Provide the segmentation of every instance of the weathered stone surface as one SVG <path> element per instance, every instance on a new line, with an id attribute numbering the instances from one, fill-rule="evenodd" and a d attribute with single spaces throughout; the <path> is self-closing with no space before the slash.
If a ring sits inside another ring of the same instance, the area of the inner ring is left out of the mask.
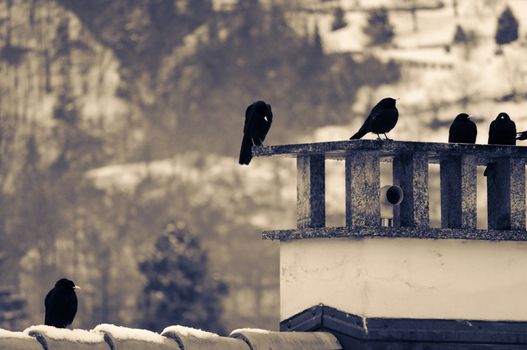
<path id="1" fill-rule="evenodd" d="M 441 217 L 442 227 L 449 228 L 475 228 L 477 224 L 477 168 L 476 157 L 472 155 L 466 156 L 454 156 L 444 159 L 440 162 L 441 198 Z"/>
<path id="2" fill-rule="evenodd" d="M 249 345 L 251 350 L 284 349 L 322 350 L 338 350 L 343 348 L 333 334 L 325 332 L 275 332 L 245 329 L 247 330 L 236 330 L 229 336 L 244 340 Z"/>
<path id="3" fill-rule="evenodd" d="M 42 345 L 33 337 L 21 332 L 14 332 L 0 329 L 0 349 L 13 350 L 43 350 Z"/>
<path id="4" fill-rule="evenodd" d="M 448 239 L 471 240 L 504 241 L 527 241 L 527 232 L 524 230 L 492 230 L 468 229 L 437 228 L 399 227 L 326 227 L 322 228 L 313 228 L 298 230 L 287 230 L 265 231 L 262 235 L 263 239 L 285 241 L 299 239 L 330 238 L 344 238 L 357 239 L 377 237 L 384 238 L 409 238 L 432 239 Z"/>
<path id="5" fill-rule="evenodd" d="M 525 230 L 525 164 L 524 160 L 509 158 L 500 158 L 487 167 L 487 189 L 488 199 L 487 203 L 488 221 L 488 225 L 489 229 L 505 230 L 511 229 L 518 229 Z"/>
<path id="6" fill-rule="evenodd" d="M 429 206 L 428 183 L 428 162 L 426 153 L 418 152 L 417 153 L 405 154 L 395 158 L 393 165 L 393 175 L 394 183 L 402 188 L 404 197 L 400 205 L 394 208 L 394 218 L 395 226 L 426 227 L 429 225 Z"/>
<path id="7" fill-rule="evenodd" d="M 325 154 L 326 159 L 343 159 L 350 151 L 361 150 L 378 150 L 381 160 L 394 157 L 403 154 L 422 152 L 426 153 L 431 162 L 438 162 L 443 156 L 462 155 L 473 155 L 477 157 L 477 161 L 479 165 L 484 165 L 490 159 L 504 157 L 527 158 L 527 147 L 523 146 L 511 146 L 493 145 L 473 144 L 439 143 L 399 141 L 371 140 L 354 140 L 350 141 L 343 141 L 300 144 L 282 145 L 258 147 L 253 147 L 253 154 L 260 157 L 286 155 L 295 156 L 299 154 L 305 155 L 316 154 Z"/>
<path id="8" fill-rule="evenodd" d="M 325 173 L 324 159 L 344 159 L 346 163 L 346 227 L 378 227 L 380 214 L 379 191 L 379 161 L 393 161 L 394 183 L 403 188 L 404 200 L 394 211 L 394 226 L 409 229 L 401 229 L 399 234 L 426 238 L 512 240 L 524 240 L 526 220 L 525 209 L 525 163 L 527 159 L 527 147 L 513 146 L 408 142 L 373 140 L 347 141 L 261 147 L 254 147 L 255 156 L 289 155 L 297 157 L 298 171 L 298 228 L 302 238 L 306 231 L 301 229 L 320 227 L 322 235 L 328 229 L 335 235 L 335 229 L 325 227 Z M 442 225 L 445 230 L 429 229 L 429 207 L 428 166 L 434 162 L 441 162 L 441 193 Z M 489 175 L 487 179 L 489 231 L 477 230 L 477 168 L 479 164 L 488 165 Z M 383 229 L 377 233 L 361 230 L 360 236 L 391 236 L 394 232 Z M 447 229 L 457 229 L 465 232 L 456 232 Z M 506 233 L 497 233 L 504 229 Z"/>
<path id="9" fill-rule="evenodd" d="M 312 156 L 299 156 L 297 159 L 297 228 L 316 227 L 325 227 L 325 159 L 323 155 L 314 155 Z"/>
<path id="10" fill-rule="evenodd" d="M 356 225 L 363 226 L 380 226 L 380 203 L 379 199 L 380 193 L 380 167 L 378 153 L 376 152 L 366 151 L 368 152 L 356 152 L 348 155 L 345 162 L 346 188 L 346 226 L 352 226 Z"/>

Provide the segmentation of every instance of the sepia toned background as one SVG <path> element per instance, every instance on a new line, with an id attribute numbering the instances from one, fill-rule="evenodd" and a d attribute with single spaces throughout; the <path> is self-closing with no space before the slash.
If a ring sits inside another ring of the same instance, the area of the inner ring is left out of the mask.
<path id="1" fill-rule="evenodd" d="M 399 124 L 389 136 L 399 140 L 446 142 L 449 124 L 457 113 L 468 112 L 479 123 L 478 143 L 486 143 L 489 122 L 501 111 L 507 111 L 520 129 L 527 128 L 527 64 L 527 1 L 519 0 L 231 0 L 1 0 L 0 9 L 0 328 L 19 329 L 43 322 L 43 297 L 59 277 L 71 277 L 82 289 L 74 328 L 90 328 L 102 322 L 158 330 L 177 323 L 222 333 L 240 327 L 278 328 L 279 316 L 277 244 L 259 239 L 261 231 L 295 226 L 296 174 L 293 159 L 254 159 L 249 167 L 237 165 L 245 107 L 259 98 L 273 105 L 274 119 L 266 144 L 346 140 L 359 127 L 370 109 L 382 96 L 398 97 Z M 329 225 L 344 223 L 343 163 L 327 164 L 327 205 Z M 431 220 L 437 224 L 439 207 L 437 169 L 431 173 Z M 478 198 L 479 220 L 483 224 L 485 198 Z M 497 30 L 500 16 L 505 30 Z"/>

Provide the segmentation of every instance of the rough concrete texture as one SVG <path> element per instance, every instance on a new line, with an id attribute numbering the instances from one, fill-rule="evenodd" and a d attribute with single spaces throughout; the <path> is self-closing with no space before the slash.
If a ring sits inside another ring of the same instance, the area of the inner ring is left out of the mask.
<path id="1" fill-rule="evenodd" d="M 325 159 L 323 155 L 316 155 L 314 156 L 299 156 L 297 159 L 297 228 L 316 227 L 325 227 Z"/>
<path id="2" fill-rule="evenodd" d="M 393 176 L 394 184 L 400 186 L 403 191 L 404 198 L 400 205 L 395 208 L 395 216 L 394 221 L 396 226 L 425 227 L 429 225 L 429 206 L 428 183 L 428 161 L 426 153 L 420 152 L 415 153 L 404 154 L 394 159 L 393 168 Z"/>
<path id="3" fill-rule="evenodd" d="M 523 146 L 513 146 L 470 144 L 417 142 L 383 140 L 354 140 L 350 141 L 323 142 L 319 143 L 299 144 L 253 147 L 253 155 L 261 157 L 286 155 L 295 156 L 298 154 L 306 155 L 315 154 L 325 154 L 327 159 L 342 159 L 351 152 L 359 150 L 372 150 L 379 151 L 380 158 L 392 158 L 401 154 L 423 152 L 427 154 L 431 162 L 438 162 L 443 156 L 460 155 L 472 155 L 476 156 L 480 165 L 485 165 L 489 159 L 504 157 L 508 157 L 527 158 L 527 147 Z"/>
<path id="4" fill-rule="evenodd" d="M 449 228 L 475 228 L 477 223 L 477 169 L 476 158 L 471 155 L 467 156 L 454 156 L 446 158 L 440 162 L 441 198 L 441 215 L 442 227 Z"/>
<path id="5" fill-rule="evenodd" d="M 380 203 L 379 199 L 380 195 L 380 169 L 379 158 L 377 152 L 358 152 L 348 155 L 345 162 L 346 200 L 346 226 L 378 226 L 380 223 Z"/>
<path id="6" fill-rule="evenodd" d="M 376 140 L 356 140 L 350 141 L 259 147 L 253 149 L 257 156 L 289 155 L 297 157 L 298 171 L 298 228 L 325 227 L 325 200 L 324 159 L 346 159 L 346 225 L 350 227 L 361 227 L 360 231 L 364 233 L 364 226 L 379 227 L 379 205 L 380 161 L 393 161 L 393 181 L 403 189 L 404 200 L 394 211 L 394 226 L 427 228 L 429 224 L 429 210 L 428 165 L 439 161 L 441 168 L 441 210 L 442 228 L 448 229 L 468 230 L 463 233 L 454 233 L 448 230 L 437 230 L 427 229 L 429 233 L 416 230 L 401 230 L 401 235 L 414 234 L 435 238 L 439 235 L 449 238 L 456 237 L 463 239 L 479 239 L 483 236 L 497 240 L 512 238 L 522 240 L 526 233 L 525 196 L 525 162 L 527 158 L 527 147 L 390 141 Z M 509 230 L 492 238 L 482 230 L 476 230 L 477 220 L 477 167 L 489 164 L 487 181 L 489 230 Z M 396 231 L 380 231 L 392 235 Z M 523 231 L 521 238 L 515 233 Z"/>
<path id="7" fill-rule="evenodd" d="M 242 339 L 249 344 L 252 350 L 294 349 L 313 350 L 339 350 L 343 348 L 335 337 L 331 333 L 321 332 L 290 332 L 286 333 L 280 332 L 265 332 L 249 330 L 241 330 L 239 331 L 235 331 L 229 336 Z"/>
<path id="8" fill-rule="evenodd" d="M 348 238 L 352 239 L 375 238 L 405 238 L 438 239 L 475 240 L 500 241 L 527 241 L 527 232 L 524 230 L 494 230 L 438 228 L 424 227 L 364 227 L 334 227 L 314 228 L 298 230 L 284 230 L 264 231 L 262 235 L 263 239 L 285 241 L 302 239 L 323 238 Z"/>
<path id="9" fill-rule="evenodd" d="M 510 229 L 525 229 L 525 161 L 516 159 L 506 158 L 496 159 L 494 163 L 488 165 L 487 170 L 487 187 L 488 199 L 487 203 L 488 221 L 488 227 L 491 229 L 505 230 Z"/>

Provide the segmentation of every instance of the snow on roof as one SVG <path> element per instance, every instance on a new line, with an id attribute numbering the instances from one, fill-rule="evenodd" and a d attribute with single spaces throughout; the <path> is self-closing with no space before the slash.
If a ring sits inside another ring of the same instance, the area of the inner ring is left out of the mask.
<path id="1" fill-rule="evenodd" d="M 267 334 L 271 333 L 271 331 L 262 329 L 252 328 L 239 328 L 241 329 L 236 329 L 231 332 L 231 334 L 242 333 L 246 332 L 255 333 Z"/>
<path id="2" fill-rule="evenodd" d="M 72 343 L 77 343 L 76 347 L 84 349 L 117 349 L 123 347 L 112 342 L 123 340 L 139 341 L 140 343 L 126 343 L 125 348 L 156 349 L 174 349 L 178 348 L 182 350 L 205 350 L 209 349 L 220 350 L 282 349 L 327 350 L 333 350 L 342 349 L 338 341 L 332 334 L 324 332 L 279 332 L 260 329 L 245 328 L 234 330 L 228 338 L 209 332 L 198 329 L 181 326 L 171 326 L 164 329 L 161 335 L 148 330 L 123 327 L 110 324 L 100 324 L 90 331 L 78 329 L 73 330 L 63 329 L 42 325 L 32 326 L 21 332 L 14 332 L 0 329 L 0 349 L 45 349 L 49 348 L 67 349 L 72 348 Z"/>
<path id="3" fill-rule="evenodd" d="M 0 330 L 0 338 L 8 338 L 27 339 L 31 339 L 33 338 L 26 333 L 22 332 L 17 332 L 1 329 Z"/>
<path id="4" fill-rule="evenodd" d="M 175 326 L 170 326 L 165 328 L 160 334 L 164 335 L 168 333 L 174 333 L 178 335 L 191 337 L 202 338 L 210 338 L 219 337 L 219 335 L 199 329 L 177 325 Z"/>
<path id="5" fill-rule="evenodd" d="M 166 339 L 166 338 L 157 333 L 147 330 L 143 329 L 129 328 L 115 325 L 111 324 L 100 324 L 93 329 L 94 332 L 108 334 L 113 338 L 117 340 L 138 340 L 147 342 L 158 343 L 163 343 Z"/>
<path id="6" fill-rule="evenodd" d="M 227 350 L 248 350 L 252 349 L 242 340 L 229 337 L 222 337 L 216 334 L 197 329 L 180 326 L 170 326 L 163 330 L 162 335 L 175 340 L 182 350 L 200 350 L 204 349 Z"/>
<path id="7" fill-rule="evenodd" d="M 90 331 L 79 329 L 69 330 L 71 329 L 56 328 L 51 326 L 41 325 L 34 325 L 24 330 L 24 333 L 32 336 L 41 335 L 49 338 L 55 340 L 66 340 L 71 342 L 88 343 L 92 344 L 104 342 L 103 334 Z"/>

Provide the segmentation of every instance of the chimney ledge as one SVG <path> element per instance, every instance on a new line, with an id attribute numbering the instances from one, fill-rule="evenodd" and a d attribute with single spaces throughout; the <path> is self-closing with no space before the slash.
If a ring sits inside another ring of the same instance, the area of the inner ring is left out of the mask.
<path id="1" fill-rule="evenodd" d="M 527 230 L 487 230 L 468 228 L 443 228 L 421 227 L 411 227 L 355 226 L 353 227 L 323 227 L 299 229 L 266 231 L 262 235 L 263 239 L 268 240 L 275 240 L 286 241 L 304 239 L 327 238 L 347 238 L 352 239 L 375 238 L 402 238 L 425 239 L 444 239 L 467 240 L 502 241 L 527 241 Z"/>

